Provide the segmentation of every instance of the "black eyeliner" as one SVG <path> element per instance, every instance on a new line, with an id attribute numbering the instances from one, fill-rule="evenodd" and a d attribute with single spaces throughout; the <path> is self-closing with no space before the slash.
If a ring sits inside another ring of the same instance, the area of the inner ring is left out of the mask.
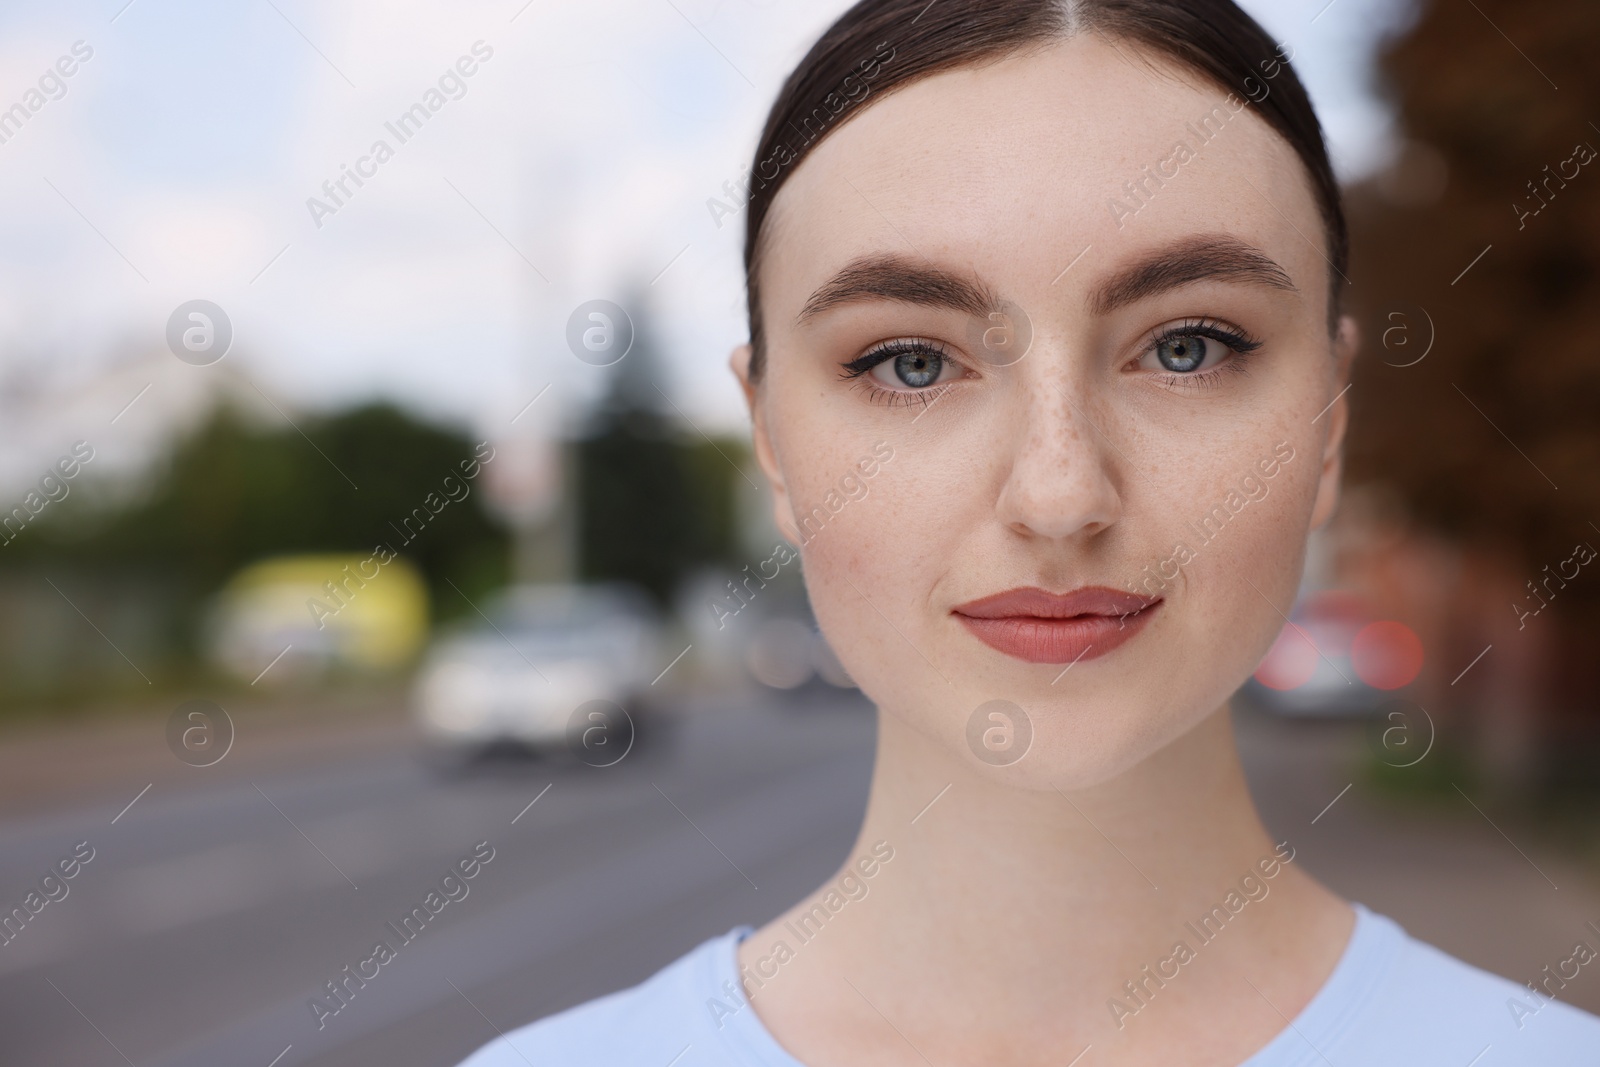
<path id="1" fill-rule="evenodd" d="M 841 377 L 847 380 L 857 378 L 884 362 L 905 354 L 924 354 L 934 356 L 941 360 L 946 359 L 945 348 L 941 345 L 927 340 L 915 338 L 897 338 L 875 345 L 860 356 L 841 365 L 842 370 Z"/>
<path id="2" fill-rule="evenodd" d="M 1241 355 L 1249 353 L 1261 347 L 1263 343 L 1250 337 L 1240 329 L 1226 326 L 1216 320 L 1204 318 L 1177 324 L 1164 330 L 1153 339 L 1151 344 L 1156 345 L 1182 337 L 1198 336 L 1217 341 Z"/>

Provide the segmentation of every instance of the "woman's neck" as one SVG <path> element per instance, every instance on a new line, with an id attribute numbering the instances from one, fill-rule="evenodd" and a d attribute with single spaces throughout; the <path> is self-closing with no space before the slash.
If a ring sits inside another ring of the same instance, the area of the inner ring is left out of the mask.
<path id="1" fill-rule="evenodd" d="M 1226 706 L 1172 744 L 1111 780 L 1083 790 L 1021 790 L 981 774 L 896 717 L 881 713 L 877 760 L 864 824 L 844 868 L 814 894 L 741 945 L 741 965 L 767 964 L 745 974 L 757 1009 L 783 1041 L 785 1028 L 799 1034 L 801 1019 L 854 1017 L 865 1040 L 878 1016 L 910 1029 L 985 1048 L 985 1030 L 1025 1033 L 1060 1055 L 1061 1042 L 1107 1040 L 1137 1030 L 1135 1045 L 1158 1047 L 1167 1028 L 1184 1029 L 1206 1005 L 1208 981 L 1184 975 L 1252 973 L 1298 1011 L 1323 978 L 1349 934 L 1349 909 L 1299 869 L 1291 847 L 1270 840 L 1249 797 Z M 1310 977 L 1278 983 L 1266 964 L 1283 955 L 1313 958 Z M 782 965 L 771 962 L 776 940 L 790 951 Z M 825 1045 L 817 1045 L 818 1063 L 828 1062 Z"/>

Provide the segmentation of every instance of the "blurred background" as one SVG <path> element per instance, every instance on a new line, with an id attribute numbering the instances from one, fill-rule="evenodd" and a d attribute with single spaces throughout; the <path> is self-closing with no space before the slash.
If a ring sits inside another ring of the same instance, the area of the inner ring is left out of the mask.
<path id="1" fill-rule="evenodd" d="M 772 526 L 725 353 L 744 338 L 741 181 L 778 82 L 843 5 L 729 0 L 594 3 L 77 0 L 0 10 L 0 797 L 0 1064 L 448 1064 L 501 1031 L 643 978 L 705 937 L 774 916 L 832 871 L 852 838 L 871 762 L 872 712 L 815 631 L 793 554 Z M 1244 5 L 1289 46 L 1326 124 L 1354 224 L 1353 296 L 1367 342 L 1354 382 L 1346 502 L 1314 549 L 1291 625 L 1236 701 L 1241 744 L 1265 818 L 1327 883 L 1469 961 L 1525 983 L 1600 940 L 1600 576 L 1600 386 L 1592 370 L 1600 180 L 1597 175 L 1600 9 L 1581 1 L 1254 0 Z M 389 934 L 465 857 L 479 870 L 410 940 Z M 369 982 L 345 978 L 383 937 L 404 946 Z M 1600 1012 L 1600 978 L 1584 970 L 1559 995 Z"/>

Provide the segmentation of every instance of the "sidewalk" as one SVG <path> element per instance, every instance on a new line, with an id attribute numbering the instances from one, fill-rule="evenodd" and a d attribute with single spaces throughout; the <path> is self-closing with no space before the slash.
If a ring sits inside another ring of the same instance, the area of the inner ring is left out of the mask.
<path id="1" fill-rule="evenodd" d="M 1337 892 L 1397 920 L 1409 933 L 1477 966 L 1525 984 L 1569 958 L 1579 940 L 1600 952 L 1600 937 L 1585 924 L 1600 926 L 1600 874 L 1542 840 L 1536 827 L 1517 825 L 1477 810 L 1467 798 L 1425 803 L 1378 793 L 1358 779 L 1367 743 L 1362 723 L 1290 721 L 1242 708 L 1235 716 L 1241 753 L 1265 822 L 1278 839 L 1290 839 L 1307 869 Z M 1562 1000 L 1600 1015 L 1600 968 L 1584 967 L 1559 993 Z"/>
<path id="2" fill-rule="evenodd" d="M 101 800 L 115 804 L 111 814 L 149 784 L 164 790 L 205 783 L 209 768 L 189 766 L 168 749 L 166 735 L 171 708 L 163 706 L 0 725 L 0 820 Z M 292 697 L 269 695 L 220 701 L 233 723 L 235 735 L 231 748 L 223 758 L 231 770 L 291 766 L 308 767 L 347 760 L 354 752 L 411 751 L 418 735 L 399 693 L 377 692 L 334 696 Z"/>

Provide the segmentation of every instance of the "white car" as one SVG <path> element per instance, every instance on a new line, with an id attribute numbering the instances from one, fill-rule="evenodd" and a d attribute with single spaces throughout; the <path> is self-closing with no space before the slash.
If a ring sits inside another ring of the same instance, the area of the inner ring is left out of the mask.
<path id="1" fill-rule="evenodd" d="M 428 654 L 415 682 L 414 706 L 428 740 L 442 749 L 483 749 L 501 742 L 536 749 L 573 748 L 580 758 L 599 765 L 631 744 L 641 698 L 659 668 L 660 622 L 649 600 L 639 590 L 619 585 L 515 586 L 489 605 L 470 627 L 439 640 Z"/>

